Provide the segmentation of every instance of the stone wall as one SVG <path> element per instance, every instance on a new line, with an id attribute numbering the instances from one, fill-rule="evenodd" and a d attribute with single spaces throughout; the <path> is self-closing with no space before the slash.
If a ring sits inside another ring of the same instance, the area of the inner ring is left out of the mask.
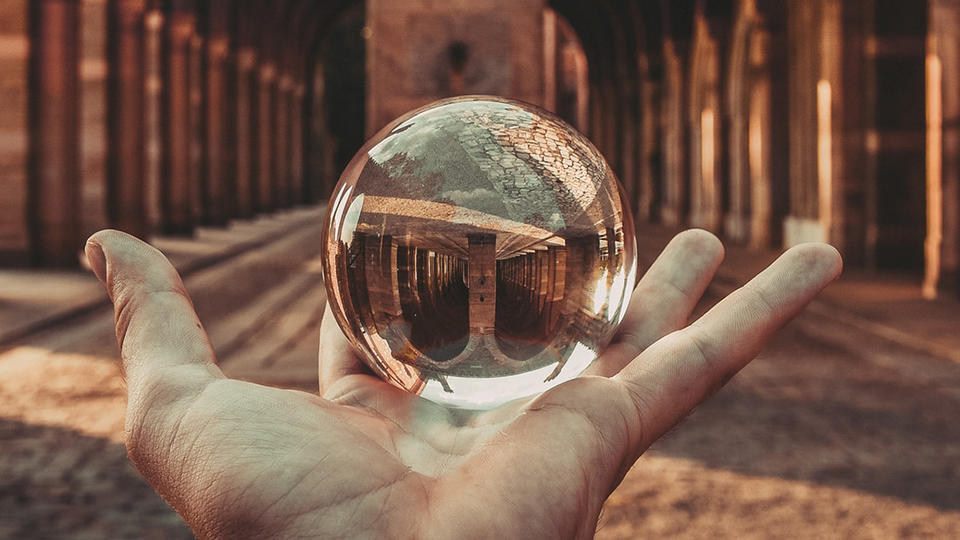
<path id="1" fill-rule="evenodd" d="M 544 0 L 414 0 L 407 2 L 395 2 L 391 0 L 367 0 L 367 119 L 366 132 L 369 137 L 395 118 L 410 110 L 447 96 L 467 94 L 492 94 L 521 100 L 540 105 L 543 97 L 543 22 Z"/>
<path id="2" fill-rule="evenodd" d="M 27 129 L 28 65 L 29 46 L 28 27 L 28 0 L 5 0 L 0 3 L 0 101 L 3 105 L 3 112 L 0 116 L 0 264 L 25 264 L 28 258 L 27 222 L 26 218 L 28 133 Z"/>

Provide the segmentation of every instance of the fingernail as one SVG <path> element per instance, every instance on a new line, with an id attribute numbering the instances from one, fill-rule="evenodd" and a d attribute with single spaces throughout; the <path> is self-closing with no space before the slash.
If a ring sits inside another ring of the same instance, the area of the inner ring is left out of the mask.
<path id="1" fill-rule="evenodd" d="M 85 248 L 85 252 L 92 270 L 96 276 L 102 283 L 106 284 L 106 263 L 104 254 L 102 248 L 99 244 L 92 242 L 88 242 Z"/>

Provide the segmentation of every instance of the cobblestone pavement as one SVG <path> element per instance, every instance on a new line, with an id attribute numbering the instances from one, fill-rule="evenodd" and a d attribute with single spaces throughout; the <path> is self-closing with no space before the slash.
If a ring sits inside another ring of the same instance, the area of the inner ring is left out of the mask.
<path id="1" fill-rule="evenodd" d="M 807 313 L 786 328 L 763 354 L 718 395 L 652 448 L 614 493 L 604 511 L 599 537 L 609 539 L 638 537 L 713 538 L 958 538 L 960 527 L 960 365 L 900 347 L 816 313 Z M 0 353 L 0 537 L 165 538 L 190 537 L 181 521 L 128 464 L 123 445 L 124 394 L 115 359 L 116 353 L 110 310 L 100 309 Z M 308 228 L 221 264 L 193 273 L 186 281 L 227 374 L 271 384 L 312 390 L 316 384 L 316 329 L 324 299 L 315 257 L 319 231 Z M 282 359 L 266 365 L 263 358 Z"/>

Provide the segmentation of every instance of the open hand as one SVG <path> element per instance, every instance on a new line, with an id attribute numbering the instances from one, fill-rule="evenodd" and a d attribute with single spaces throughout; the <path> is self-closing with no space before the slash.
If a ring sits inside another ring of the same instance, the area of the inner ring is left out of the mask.
<path id="1" fill-rule="evenodd" d="M 587 538 L 592 536 L 603 504 L 641 453 L 751 360 L 778 329 L 798 313 L 842 268 L 838 253 L 828 245 L 808 244 L 791 249 L 764 271 L 689 326 L 686 322 L 722 259 L 721 242 L 705 231 L 686 231 L 672 241 L 638 284 L 628 313 L 611 345 L 582 377 L 563 384 L 535 398 L 483 412 L 449 410 L 391 386 L 367 372 L 327 311 L 321 330 L 319 395 L 273 388 L 226 378 L 217 366 L 214 353 L 183 284 L 173 267 L 158 251 L 128 235 L 104 230 L 89 239 L 86 253 L 115 306 L 117 334 L 128 391 L 127 448 L 134 465 L 201 538 L 214 537 Z"/>

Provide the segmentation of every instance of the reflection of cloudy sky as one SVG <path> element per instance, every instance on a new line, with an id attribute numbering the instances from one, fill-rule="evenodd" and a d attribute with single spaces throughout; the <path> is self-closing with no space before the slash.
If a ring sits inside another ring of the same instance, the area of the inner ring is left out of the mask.
<path id="1" fill-rule="evenodd" d="M 424 178 L 436 175 L 442 179 L 442 186 L 431 200 L 453 203 L 471 209 L 526 223 L 536 222 L 538 226 L 558 231 L 564 228 L 565 224 L 552 186 L 525 162 L 515 155 L 515 149 L 503 147 L 497 136 L 497 131 L 529 129 L 534 123 L 533 113 L 511 104 L 487 101 L 481 111 L 474 102 L 455 102 L 422 113 L 399 125 L 382 141 L 369 151 L 370 159 L 382 166 L 394 158 L 401 158 L 404 163 L 402 170 L 407 183 L 411 174 Z M 403 197 L 409 189 L 396 185 L 392 186 L 370 186 L 375 192 Z M 521 200 L 516 197 L 518 189 L 527 195 Z M 362 192 L 367 186 L 358 186 Z"/>

